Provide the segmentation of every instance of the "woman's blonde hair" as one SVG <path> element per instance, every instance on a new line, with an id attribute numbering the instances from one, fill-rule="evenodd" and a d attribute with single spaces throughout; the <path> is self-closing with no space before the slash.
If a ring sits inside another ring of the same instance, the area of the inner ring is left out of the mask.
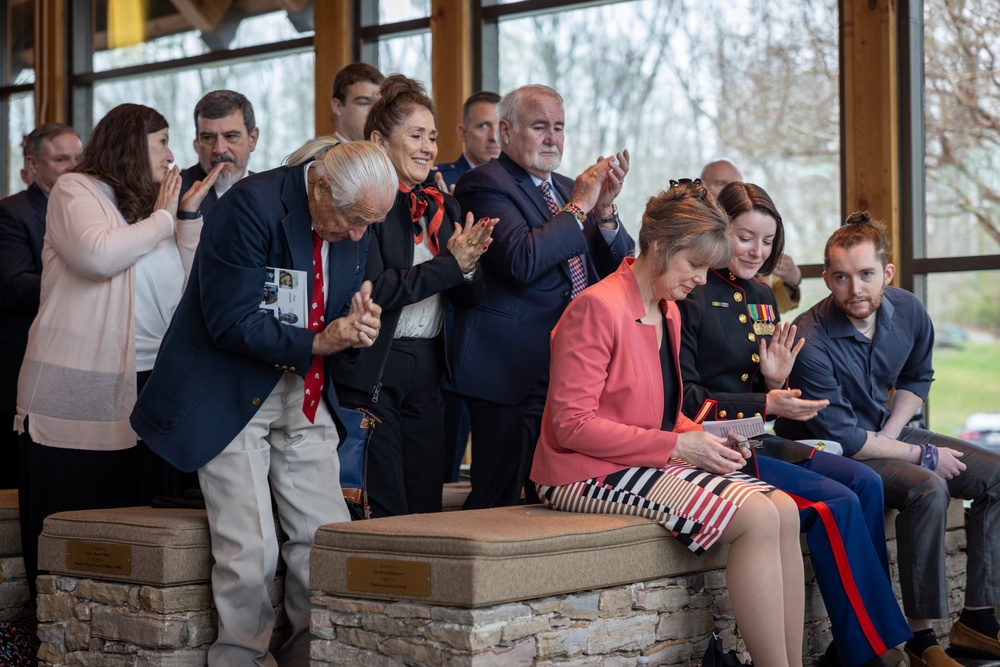
<path id="1" fill-rule="evenodd" d="M 730 225 L 729 218 L 699 179 L 685 181 L 671 181 L 671 188 L 650 198 L 642 218 L 642 226 L 639 232 L 639 247 L 641 253 L 650 252 L 655 242 L 658 249 L 657 255 L 650 258 L 654 274 L 659 275 L 667 270 L 671 257 L 678 252 L 687 251 L 691 262 L 696 265 L 714 267 L 729 265 L 732 252 L 732 244 L 727 233 Z"/>

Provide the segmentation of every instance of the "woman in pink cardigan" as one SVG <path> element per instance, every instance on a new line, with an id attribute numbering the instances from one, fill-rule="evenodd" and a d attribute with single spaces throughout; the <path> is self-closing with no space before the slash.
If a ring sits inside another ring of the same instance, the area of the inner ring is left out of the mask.
<path id="1" fill-rule="evenodd" d="M 639 235 L 640 257 L 626 259 L 615 273 L 582 293 L 567 308 L 552 334 L 551 377 L 531 476 L 545 505 L 564 511 L 643 515 L 659 522 L 697 555 L 718 542 L 730 544 L 727 579 L 733 609 L 746 645 L 757 667 L 800 667 L 804 610 L 803 571 L 796 506 L 788 496 L 741 472 L 750 453 L 704 431 L 680 413 L 682 391 L 678 361 L 680 326 L 676 303 L 704 281 L 709 267 L 728 264 L 732 246 L 727 235 L 729 220 L 699 181 L 685 181 L 649 200 Z"/>
<path id="2" fill-rule="evenodd" d="M 33 593 L 37 567 L 37 542 L 45 515 L 60 511 L 148 504 L 152 498 L 165 492 L 166 465 L 140 442 L 128 423 L 140 382 L 151 370 L 159 344 L 181 295 L 203 225 L 198 207 L 215 182 L 221 164 L 179 201 L 181 179 L 168 146 L 168 124 L 162 115 L 148 107 L 126 103 L 111 110 L 94 128 L 75 171 L 60 177 L 50 193 L 43 246 L 40 307 L 31 327 L 19 379 L 15 428 L 19 431 L 20 481 L 19 501 L 24 559 Z"/>

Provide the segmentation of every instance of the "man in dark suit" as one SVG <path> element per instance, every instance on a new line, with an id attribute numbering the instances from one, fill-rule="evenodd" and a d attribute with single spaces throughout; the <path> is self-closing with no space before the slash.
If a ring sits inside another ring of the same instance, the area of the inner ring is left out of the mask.
<path id="1" fill-rule="evenodd" d="M 474 309 L 457 312 L 452 347 L 455 391 L 466 399 L 471 413 L 473 444 L 470 494 L 465 507 L 476 508 L 517 504 L 530 469 L 548 383 L 549 333 L 571 299 L 587 286 L 613 272 L 624 258 L 634 252 L 634 242 L 621 224 L 614 203 L 628 169 L 628 152 L 600 159 L 573 180 L 554 172 L 562 160 L 564 113 L 561 95 L 547 86 L 529 85 L 508 93 L 499 104 L 500 157 L 462 175 L 455 191 L 464 213 L 499 218 L 493 234 L 493 244 L 481 263 L 487 287 L 485 298 Z M 527 498 L 536 498 L 533 487 L 526 488 Z"/>
<path id="2" fill-rule="evenodd" d="M 467 171 L 499 156 L 500 146 L 497 137 L 498 116 L 497 107 L 501 96 L 489 91 L 482 91 L 471 96 L 464 102 L 462 122 L 456 128 L 458 135 L 464 146 L 463 153 L 455 161 L 436 165 L 431 171 L 428 181 L 444 192 L 453 192 L 459 178 Z"/>
<path id="3" fill-rule="evenodd" d="M 363 280 L 368 242 L 367 226 L 384 218 L 394 201 L 399 181 L 386 153 L 368 141 L 336 145 L 331 138 L 310 141 L 290 157 L 288 166 L 247 177 L 216 204 L 211 224 L 205 226 L 187 288 L 165 336 L 151 376 L 137 402 L 130 421 L 141 438 L 161 456 L 183 471 L 197 470 L 208 513 L 214 558 L 213 591 L 220 632 L 207 657 L 210 665 L 275 664 L 267 649 L 275 619 L 267 592 L 279 559 L 272 509 L 272 492 L 287 539 L 281 551 L 286 567 L 284 605 L 293 633 L 275 656 L 279 665 L 309 664 L 309 553 L 316 528 L 326 523 L 350 520 L 339 485 L 337 398 L 331 382 L 330 354 L 371 345 L 378 336 L 381 309 L 371 301 L 371 283 Z M 277 311 L 261 309 L 262 287 L 284 272 L 294 273 L 308 286 L 302 327 L 279 322 Z"/>
<path id="4" fill-rule="evenodd" d="M 58 123 L 50 123 L 37 128 L 24 138 L 25 173 L 32 175 L 33 181 L 27 189 L 0 201 L 0 489 L 17 487 L 17 434 L 12 428 L 16 405 L 17 381 L 27 342 L 28 331 L 39 307 L 42 250 L 48 194 L 60 175 L 73 169 L 82 151 L 81 139 L 71 127 Z"/>
<path id="5" fill-rule="evenodd" d="M 197 164 L 182 171 L 181 198 L 195 182 L 203 180 L 216 164 L 222 162 L 226 165 L 217 178 L 215 185 L 202 202 L 200 211 L 205 217 L 217 200 L 235 183 L 249 174 L 248 165 L 250 154 L 255 150 L 260 130 L 256 127 L 253 107 L 249 100 L 241 94 L 231 90 L 217 90 L 206 94 L 197 104 L 194 111 L 196 134 L 193 145 L 200 160 Z"/>

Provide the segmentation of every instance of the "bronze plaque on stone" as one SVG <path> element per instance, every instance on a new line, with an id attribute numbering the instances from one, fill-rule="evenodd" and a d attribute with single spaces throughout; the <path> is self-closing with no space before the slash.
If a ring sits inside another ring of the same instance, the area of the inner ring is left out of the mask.
<path id="1" fill-rule="evenodd" d="M 131 571 L 131 545 L 73 540 L 68 540 L 66 548 L 67 552 L 66 567 L 71 570 L 102 574 L 109 574 L 125 576 L 129 575 Z"/>
<path id="2" fill-rule="evenodd" d="M 348 572 L 347 577 L 347 587 L 349 591 L 375 593 L 386 595 L 404 595 L 418 597 L 429 597 L 431 592 L 430 577 L 432 565 L 428 562 L 349 557 L 347 561 Z"/>

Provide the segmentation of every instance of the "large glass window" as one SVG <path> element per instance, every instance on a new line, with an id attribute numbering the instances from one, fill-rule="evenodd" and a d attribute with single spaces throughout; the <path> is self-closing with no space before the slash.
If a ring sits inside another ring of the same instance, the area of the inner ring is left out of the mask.
<path id="1" fill-rule="evenodd" d="M 0 0 L 0 14 L 3 18 L 2 38 L 0 42 L 0 121 L 6 125 L 0 138 L 0 198 L 21 190 L 25 187 L 20 174 L 23 163 L 21 143 L 23 136 L 32 130 L 35 124 L 33 103 L 34 99 L 31 86 L 35 81 L 34 56 L 34 0 Z"/>
<path id="2" fill-rule="evenodd" d="M 424 32 L 413 35 L 383 39 L 378 42 L 378 67 L 383 74 L 400 73 L 422 82 L 430 94 L 432 89 L 430 60 L 431 40 L 430 32 Z"/>
<path id="3" fill-rule="evenodd" d="M 194 14 L 179 13 L 171 3 L 130 3 L 113 0 L 96 0 L 95 7 L 93 70 L 98 72 L 201 55 L 214 51 L 242 48 L 285 41 L 312 34 L 312 30 L 298 31 L 286 12 L 273 12 L 251 17 L 239 11 L 230 11 L 220 15 L 214 14 L 226 3 L 202 3 L 198 11 L 188 2 Z M 144 7 L 144 12 L 128 12 L 128 7 Z M 117 7 L 124 7 L 120 13 L 112 10 Z"/>
<path id="4" fill-rule="evenodd" d="M 1000 89 L 996 77 L 1000 62 L 1000 5 L 988 0 L 967 0 L 958 4 L 940 0 L 924 0 L 924 60 L 926 169 L 926 224 L 915 228 L 916 261 L 931 271 L 918 281 L 918 289 L 936 325 L 935 380 L 930 396 L 929 426 L 948 435 L 974 433 L 983 412 L 1000 422 L 1000 315 L 1000 119 Z"/>
<path id="5" fill-rule="evenodd" d="M 935 378 L 930 395 L 929 424 L 934 430 L 949 435 L 960 434 L 972 414 L 993 412 L 1000 421 L 1000 344 L 996 341 L 1000 332 L 1000 271 L 932 273 L 927 280 L 927 307 L 934 320 L 935 334 L 934 364 Z"/>
<path id="6" fill-rule="evenodd" d="M 430 0 L 378 0 L 378 23 L 387 24 L 416 19 L 425 18 L 430 15 Z"/>
<path id="7" fill-rule="evenodd" d="M 698 176 L 704 163 L 724 156 L 740 166 L 746 180 L 760 184 L 772 195 L 786 223 L 786 250 L 800 264 L 821 263 L 823 242 L 840 221 L 838 58 L 838 8 L 835 0 L 812 3 L 784 0 L 766 3 L 726 0 L 632 1 L 547 14 L 501 19 L 499 26 L 499 78 L 501 93 L 530 82 L 551 85 L 564 96 L 567 120 L 565 154 L 560 172 L 574 177 L 600 156 L 628 147 L 633 165 L 619 205 L 626 226 L 635 234 L 647 197 L 668 186 L 670 179 Z"/>
<path id="8" fill-rule="evenodd" d="M 185 70 L 156 75 L 98 83 L 94 88 L 94 116 L 95 122 L 116 105 L 126 102 L 146 104 L 160 111 L 170 123 L 170 144 L 176 162 L 184 167 L 194 164 L 197 158 L 192 145 L 195 134 L 193 111 L 196 102 L 207 92 L 223 88 L 235 90 L 246 95 L 253 105 L 260 134 L 256 150 L 250 160 L 250 170 L 260 171 L 278 166 L 285 158 L 314 134 L 314 52 L 300 53 L 229 65 Z"/>
<path id="9" fill-rule="evenodd" d="M 1000 88 L 996 78 L 1000 67 L 1000 4 L 989 0 L 968 0 L 958 3 L 941 0 L 925 0 L 925 96 L 927 205 L 926 256 L 931 258 L 1000 254 Z"/>

